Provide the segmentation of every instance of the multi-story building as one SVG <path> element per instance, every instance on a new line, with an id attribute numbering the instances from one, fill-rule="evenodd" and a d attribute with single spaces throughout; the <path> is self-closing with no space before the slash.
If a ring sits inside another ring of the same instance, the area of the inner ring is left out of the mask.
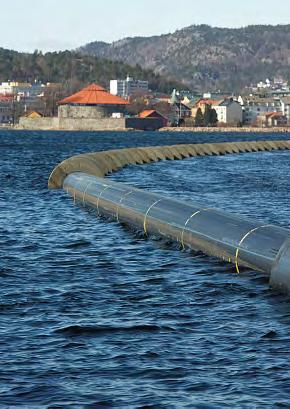
<path id="1" fill-rule="evenodd" d="M 0 94 L 5 95 L 13 95 L 28 96 L 31 90 L 32 86 L 30 83 L 14 82 L 9 82 L 2 82 L 0 86 Z"/>
<path id="2" fill-rule="evenodd" d="M 290 98 L 289 96 L 287 97 L 283 97 L 280 99 L 281 103 L 282 111 L 283 115 L 286 117 L 288 125 L 289 123 L 290 125 Z"/>
<path id="3" fill-rule="evenodd" d="M 212 107 L 213 105 L 217 106 L 218 104 L 224 100 L 225 99 L 220 100 L 216 100 L 207 98 L 201 98 L 196 101 L 195 102 L 191 109 L 191 115 L 194 119 L 196 115 L 198 110 L 200 109 L 202 113 L 203 114 L 204 114 L 207 107 Z"/>
<path id="4" fill-rule="evenodd" d="M 138 93 L 139 92 L 146 93 L 149 89 L 149 85 L 148 81 L 139 80 L 135 80 L 132 78 L 128 76 L 125 80 L 111 80 L 110 83 L 110 92 L 112 95 L 119 96 L 123 98 L 127 99 L 131 96 Z"/>
<path id="5" fill-rule="evenodd" d="M 221 124 L 225 124 L 233 126 L 237 126 L 241 124 L 242 124 L 243 118 L 243 111 L 241 106 L 240 103 L 231 98 L 229 99 L 225 99 L 221 101 L 217 102 L 217 104 L 213 103 L 211 107 L 215 110 L 217 114 L 218 122 Z"/>
<path id="6" fill-rule="evenodd" d="M 13 97 L 11 96 L 5 95 L 0 95 L 0 124 L 12 124 L 13 122 Z"/>
<path id="7" fill-rule="evenodd" d="M 280 99 L 272 97 L 262 98 L 257 96 L 253 96 L 241 97 L 241 95 L 238 99 L 239 103 L 242 105 L 244 113 L 243 122 L 247 125 L 256 125 L 258 116 L 268 113 L 272 112 L 277 112 L 282 113 L 282 107 Z"/>

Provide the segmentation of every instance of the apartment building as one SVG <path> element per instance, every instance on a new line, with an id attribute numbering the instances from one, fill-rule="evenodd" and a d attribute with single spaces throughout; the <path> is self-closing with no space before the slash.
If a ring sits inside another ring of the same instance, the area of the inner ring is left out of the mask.
<path id="1" fill-rule="evenodd" d="M 123 98 L 127 99 L 131 96 L 139 92 L 146 93 L 149 89 L 149 85 L 148 81 L 139 80 L 135 80 L 131 77 L 128 76 L 125 80 L 121 80 L 117 79 L 113 80 L 110 81 L 110 92 L 112 95 L 119 96 Z"/>

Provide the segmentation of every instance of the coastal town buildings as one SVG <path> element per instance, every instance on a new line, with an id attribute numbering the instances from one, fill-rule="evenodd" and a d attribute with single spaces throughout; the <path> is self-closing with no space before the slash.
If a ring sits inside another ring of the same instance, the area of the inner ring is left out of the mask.
<path id="1" fill-rule="evenodd" d="M 164 127 L 168 125 L 168 120 L 166 117 L 156 110 L 150 109 L 142 111 L 139 115 L 140 118 L 157 118 L 161 121 L 162 127 Z"/>
<path id="2" fill-rule="evenodd" d="M 199 110 L 203 115 L 208 108 L 215 110 L 217 115 L 217 120 L 219 124 L 227 125 L 232 126 L 241 126 L 243 119 L 243 111 L 240 103 L 236 101 L 231 98 L 224 98 L 219 100 L 203 98 L 200 98 L 191 109 L 191 117 L 195 118 Z"/>
<path id="3" fill-rule="evenodd" d="M 255 85 L 251 85 L 246 87 L 246 91 L 250 94 L 250 93 L 259 94 L 259 93 L 264 95 L 265 96 L 269 96 L 273 93 L 289 93 L 290 92 L 289 83 L 286 79 L 281 76 L 278 75 L 271 79 L 269 78 L 260 81 Z"/>
<path id="4" fill-rule="evenodd" d="M 61 84 L 55 83 L 48 83 L 44 84 L 40 82 L 36 81 L 32 83 L 27 82 L 10 81 L 6 82 L 2 82 L 0 85 L 0 95 L 13 95 L 19 99 L 24 98 L 28 99 L 31 98 L 39 97 L 43 96 L 45 91 L 61 87 Z"/>
<path id="5" fill-rule="evenodd" d="M 60 101 L 59 102 L 58 114 L 59 118 L 84 119 L 99 119 L 109 117 L 121 118 L 124 115 L 128 102 L 118 96 L 115 96 L 109 93 L 102 87 L 96 84 L 91 84 L 80 91 Z"/>
<path id="6" fill-rule="evenodd" d="M 127 99 L 131 96 L 137 93 L 147 93 L 149 89 L 149 85 L 148 81 L 140 80 L 135 80 L 131 77 L 128 76 L 125 80 L 116 79 L 110 81 L 110 92 L 112 95 L 119 96 L 123 98 Z"/>
<path id="7" fill-rule="evenodd" d="M 111 94 L 105 89 L 99 85 L 95 84 L 91 84 L 78 92 L 63 99 L 58 102 L 58 117 L 42 117 L 35 112 L 30 115 L 21 116 L 19 123 L 19 128 L 26 129 L 45 129 L 94 131 L 103 130 L 111 130 L 122 131 L 127 129 L 154 130 L 158 129 L 164 126 L 164 118 L 152 112 L 138 116 L 129 116 L 127 113 L 129 102 L 122 98 Z"/>
<path id="8" fill-rule="evenodd" d="M 14 108 L 13 96 L 9 95 L 0 95 L 0 124 L 2 125 L 13 124 Z"/>
<path id="9" fill-rule="evenodd" d="M 217 105 L 223 100 L 216 100 L 208 98 L 199 98 L 192 107 L 191 110 L 191 115 L 194 119 L 196 115 L 198 110 L 200 109 L 202 113 L 203 114 L 204 114 L 207 106 L 210 107 L 214 106 L 212 105 Z"/>
<path id="10" fill-rule="evenodd" d="M 28 113 L 33 110 L 38 110 L 45 114 L 49 114 L 49 111 L 54 111 L 53 104 L 54 106 L 57 99 L 57 95 L 62 86 L 61 84 L 55 83 L 48 83 L 44 84 L 40 82 L 36 81 L 32 83 L 26 82 L 8 81 L 0 83 L 0 96 L 8 96 L 13 97 L 14 105 L 15 105 L 14 120 L 18 120 L 19 115 Z"/>
<path id="11" fill-rule="evenodd" d="M 286 117 L 288 125 L 289 123 L 290 125 L 290 98 L 289 96 L 287 97 L 283 97 L 280 99 L 281 103 L 282 112 L 285 117 Z"/>
<path id="12" fill-rule="evenodd" d="M 235 97 L 231 94 L 224 94 L 220 91 L 211 93 L 198 94 L 188 91 L 173 90 L 171 96 L 150 91 L 148 81 L 141 81 L 128 77 L 124 80 L 112 80 L 110 84 L 110 92 L 98 85 L 92 84 L 74 94 L 64 98 L 68 89 L 60 84 L 34 82 L 34 83 L 11 81 L 0 83 L 1 110 L 0 123 L 16 123 L 21 115 L 21 124 L 46 124 L 47 129 L 119 129 L 128 128 L 130 123 L 132 128 L 143 129 L 157 129 L 162 125 L 191 127 L 197 126 L 240 126 L 269 127 L 290 125 L 290 91 L 286 89 L 285 81 L 278 77 L 272 82 L 267 80 L 262 91 Z M 29 115 L 33 110 L 39 114 Z M 198 121 L 195 119 L 199 110 Z"/>
<path id="13" fill-rule="evenodd" d="M 192 117 L 191 116 L 191 109 L 186 105 L 180 102 L 178 103 L 171 104 L 173 110 L 175 115 L 175 117 L 177 120 L 178 121 L 183 120 L 186 118 Z"/>
<path id="14" fill-rule="evenodd" d="M 260 127 L 283 127 L 287 125 L 287 120 L 286 116 L 279 112 L 266 112 L 268 113 L 263 113 L 257 116 L 257 126 Z"/>
<path id="15" fill-rule="evenodd" d="M 241 126 L 243 121 L 243 111 L 241 106 L 240 103 L 230 98 L 231 99 L 225 99 L 219 102 L 215 103 L 213 103 L 211 107 L 216 111 L 217 115 L 218 123 L 221 124 L 225 124 L 231 126 Z"/>
<path id="16" fill-rule="evenodd" d="M 243 119 L 244 125 L 256 125 L 257 123 L 258 116 L 274 112 L 282 113 L 282 107 L 280 99 L 271 97 L 266 98 L 262 98 L 257 96 L 240 96 L 237 101 L 242 105 L 244 113 Z"/>
<path id="17" fill-rule="evenodd" d="M 0 94 L 5 95 L 6 95 L 29 96 L 32 86 L 30 83 L 20 82 L 14 82 L 7 81 L 9 82 L 2 82 L 0 85 Z"/>

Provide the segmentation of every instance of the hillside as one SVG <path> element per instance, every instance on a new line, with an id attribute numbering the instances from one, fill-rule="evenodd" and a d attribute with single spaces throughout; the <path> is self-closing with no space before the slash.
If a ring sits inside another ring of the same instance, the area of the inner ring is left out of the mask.
<path id="1" fill-rule="evenodd" d="M 149 69 L 146 70 L 137 65 L 131 66 L 125 63 L 122 63 L 92 56 L 81 55 L 80 53 L 67 51 L 63 52 L 52 52 L 44 54 L 37 51 L 31 54 L 27 53 L 21 53 L 14 51 L 0 48 L 0 81 L 14 80 L 17 81 L 27 81 L 32 82 L 36 80 L 44 82 L 54 82 L 61 83 L 70 87 L 70 89 L 77 89 L 86 84 L 96 82 L 108 88 L 110 79 L 119 78 L 124 78 L 128 75 L 141 79 L 148 80 L 151 89 L 156 91 L 165 92 L 171 92 L 174 87 L 180 86 L 180 84 L 163 77 Z"/>
<path id="2" fill-rule="evenodd" d="M 118 60 L 132 65 L 137 64 L 146 69 L 152 69 L 156 73 L 178 79 L 194 89 L 201 90 L 221 88 L 227 90 L 236 90 L 265 78 L 281 75 L 290 80 L 290 25 L 270 26 L 252 26 L 236 29 L 210 27 L 206 25 L 188 27 L 173 33 L 159 36 L 127 38 L 110 44 L 102 42 L 94 42 L 78 49 L 82 54 L 93 55 L 114 60 Z"/>

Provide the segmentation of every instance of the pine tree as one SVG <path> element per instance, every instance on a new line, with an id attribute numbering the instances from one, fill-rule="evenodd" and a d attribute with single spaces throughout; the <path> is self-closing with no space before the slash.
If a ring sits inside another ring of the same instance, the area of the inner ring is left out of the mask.
<path id="1" fill-rule="evenodd" d="M 210 113 L 210 125 L 212 126 L 216 126 L 218 122 L 218 118 L 216 110 L 211 108 Z"/>
<path id="2" fill-rule="evenodd" d="M 198 108 L 197 113 L 196 111 L 195 121 L 195 125 L 196 127 L 200 127 L 204 126 L 204 116 L 201 110 L 201 108 Z"/>
<path id="3" fill-rule="evenodd" d="M 207 127 L 211 125 L 211 108 L 207 103 L 205 106 L 204 116 L 203 114 L 204 118 L 204 126 L 206 126 Z"/>

